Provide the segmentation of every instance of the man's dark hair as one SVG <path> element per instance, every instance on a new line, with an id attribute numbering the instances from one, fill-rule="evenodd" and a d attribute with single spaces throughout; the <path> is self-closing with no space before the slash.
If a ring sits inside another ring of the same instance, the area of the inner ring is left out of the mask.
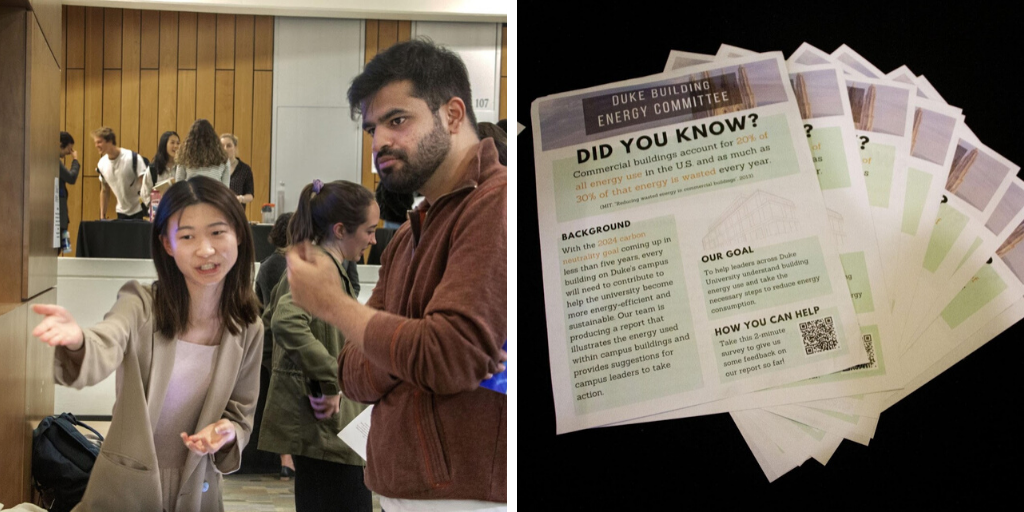
<path id="1" fill-rule="evenodd" d="M 280 250 L 288 247 L 288 225 L 293 214 L 291 212 L 287 212 L 280 215 L 276 220 L 268 236 L 268 241 Z"/>
<path id="2" fill-rule="evenodd" d="M 380 209 L 380 216 L 383 220 L 402 223 L 407 220 L 408 211 L 412 208 L 414 201 L 413 192 L 405 193 L 393 192 L 388 189 L 382 184 L 378 184 L 375 193 L 375 197 Z"/>
<path id="3" fill-rule="evenodd" d="M 436 111 L 453 97 L 460 97 L 465 104 L 468 121 L 475 131 L 477 123 L 472 104 L 472 96 L 467 68 L 459 56 L 452 51 L 436 45 L 428 39 L 418 39 L 396 44 L 374 57 L 361 74 L 354 79 L 348 91 L 348 96 L 353 120 L 360 114 L 364 103 L 370 100 L 384 87 L 394 82 L 409 80 L 413 86 L 412 96 L 425 100 L 432 113 Z"/>
<path id="4" fill-rule="evenodd" d="M 65 148 L 69 145 L 74 144 L 75 142 L 72 136 L 68 132 L 62 131 L 60 133 L 60 145 L 61 149 Z"/>

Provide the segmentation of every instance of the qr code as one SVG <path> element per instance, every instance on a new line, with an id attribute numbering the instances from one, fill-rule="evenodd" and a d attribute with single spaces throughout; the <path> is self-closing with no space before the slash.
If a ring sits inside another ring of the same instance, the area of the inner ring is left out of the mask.
<path id="1" fill-rule="evenodd" d="M 804 346 L 805 354 L 810 355 L 823 352 L 837 350 L 839 346 L 834 324 L 833 319 L 830 315 L 829 317 L 800 323 L 799 326 Z"/>
<path id="2" fill-rule="evenodd" d="M 866 351 L 869 357 L 869 361 L 867 363 L 851 367 L 844 371 L 850 371 L 866 369 L 873 369 L 878 367 L 874 353 L 873 342 L 873 338 L 871 334 L 863 334 L 862 339 Z"/>

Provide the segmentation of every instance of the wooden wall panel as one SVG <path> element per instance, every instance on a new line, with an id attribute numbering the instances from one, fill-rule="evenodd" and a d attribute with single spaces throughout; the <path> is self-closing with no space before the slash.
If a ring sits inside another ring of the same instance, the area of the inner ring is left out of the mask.
<path id="1" fill-rule="evenodd" d="M 365 27 L 365 40 L 364 65 L 369 63 L 378 51 L 377 45 L 379 30 L 379 20 L 366 20 L 364 25 Z"/>
<path id="2" fill-rule="evenodd" d="M 392 20 L 380 20 L 378 30 L 378 40 L 377 51 L 378 53 L 398 42 L 398 21 Z"/>
<path id="3" fill-rule="evenodd" d="M 376 176 L 372 170 L 372 137 L 363 131 L 362 152 L 361 185 L 375 191 L 375 182 Z M 364 66 L 369 63 L 378 52 L 379 24 L 379 20 L 365 20 L 365 39 Z"/>
<path id="4" fill-rule="evenodd" d="M 500 101 L 499 115 L 499 119 L 507 119 L 506 103 L 507 91 L 507 77 L 502 77 L 500 82 L 501 86 L 500 93 L 501 103 Z"/>
<path id="5" fill-rule="evenodd" d="M 25 204 L 21 211 L 26 217 L 23 223 L 23 252 L 21 292 L 21 299 L 26 300 L 57 285 L 57 262 L 53 246 L 54 192 L 54 180 L 58 174 L 53 162 L 56 148 L 55 139 L 59 134 L 61 74 L 57 59 L 33 14 L 26 11 L 28 39 L 29 73 L 26 98 L 28 105 L 25 130 L 27 166 L 23 172 L 27 186 L 24 188 Z M 55 44 L 60 37 L 54 33 Z"/>
<path id="6" fill-rule="evenodd" d="M 25 365 L 26 369 L 25 406 L 26 417 L 25 434 L 30 449 L 31 431 L 46 417 L 54 414 L 54 386 L 53 365 L 54 349 L 31 335 L 31 331 L 44 319 L 44 315 L 38 315 L 31 310 L 32 304 L 55 304 L 57 300 L 57 289 L 53 288 L 29 300 L 22 306 L 25 310 L 26 317 L 25 334 L 23 339 L 26 346 Z M 30 467 L 25 477 L 31 482 Z M 29 450 L 27 457 L 31 457 Z"/>
<path id="7" fill-rule="evenodd" d="M 102 126 L 103 62 L 104 57 L 103 46 L 103 8 L 86 8 L 85 35 L 85 68 L 84 119 L 85 135 L 88 140 L 83 140 L 91 150 L 80 152 L 83 173 L 88 176 L 96 176 L 95 170 L 99 159 L 98 152 L 93 149 L 92 139 L 89 134 L 94 130 Z"/>
<path id="8" fill-rule="evenodd" d="M 104 55 L 104 69 L 121 69 L 122 47 L 122 9 L 104 9 L 103 47 Z"/>
<path id="9" fill-rule="evenodd" d="M 255 16 L 254 40 L 254 70 L 264 71 L 273 69 L 274 41 L 274 18 L 269 16 Z"/>
<path id="10" fill-rule="evenodd" d="M 139 151 L 139 97 L 141 50 L 141 24 L 140 11 L 127 9 L 123 11 L 123 21 L 122 26 L 123 34 L 122 41 L 123 45 L 122 56 L 121 119 L 120 123 L 119 140 L 121 146 Z"/>
<path id="11" fill-rule="evenodd" d="M 160 16 L 160 67 L 158 132 L 175 129 L 177 122 L 176 112 L 177 100 L 177 62 L 178 12 L 161 11 Z"/>
<path id="12" fill-rule="evenodd" d="M 231 70 L 216 70 L 216 77 L 215 108 L 215 115 L 212 121 L 214 127 L 217 133 L 233 132 L 234 85 L 234 72 Z"/>
<path id="13" fill-rule="evenodd" d="M 88 176 L 80 179 L 82 182 L 82 220 L 87 221 L 99 220 L 99 203 L 100 185 L 99 178 L 94 176 Z M 111 192 L 108 204 L 106 219 L 116 219 L 116 200 Z M 77 238 L 72 241 L 77 244 Z"/>
<path id="14" fill-rule="evenodd" d="M 66 78 L 67 34 L 67 25 L 66 6 L 62 6 L 61 25 L 61 56 L 60 66 L 61 74 L 60 79 L 62 84 L 66 84 Z M 59 101 L 60 109 L 60 120 L 59 124 L 62 130 L 64 130 L 65 122 L 66 87 L 63 85 L 60 88 L 60 96 Z"/>
<path id="15" fill-rule="evenodd" d="M 20 303 L 21 297 L 23 251 L 17 249 L 24 247 L 24 212 L 26 208 L 26 178 L 24 170 L 27 162 L 27 127 L 25 121 L 28 108 L 25 101 L 7 101 L 0 102 L 0 154 L 4 157 L 0 174 L 0 200 L 5 212 L 12 212 L 0 218 L 5 229 L 0 229 L 0 246 L 9 250 L 0 251 L 0 268 L 5 269 L 0 274 L 0 304 L 7 302 Z M 0 98 L 27 98 L 28 74 L 27 19 L 30 14 L 23 10 L 0 8 L 0 63 Z M 5 413 L 0 408 L 0 418 Z M 7 460 L 1 453 L 0 460 Z M 0 468 L 0 476 L 6 473 Z M 0 495 L 4 492 L 0 485 Z"/>
<path id="16" fill-rule="evenodd" d="M 0 497 L 4 504 L 14 504 L 24 502 L 26 497 L 22 495 L 25 484 L 24 465 L 24 456 L 27 440 L 23 434 L 25 417 L 25 395 L 27 379 L 25 361 L 27 340 L 26 325 L 26 306 L 20 305 L 12 308 L 4 307 L 0 316 L 0 347 L 4 355 L 0 359 L 0 383 L 4 391 L 0 395 L 0 435 L 4 441 L 4 449 L 0 451 Z"/>
<path id="17" fill-rule="evenodd" d="M 178 102 L 177 107 L 177 132 L 183 139 L 196 119 L 196 70 L 179 70 L 178 74 L 177 95 Z"/>
<path id="18" fill-rule="evenodd" d="M 139 98 L 139 142 L 138 151 L 150 158 L 155 155 L 159 136 L 162 132 L 158 131 L 159 87 L 159 70 L 141 70 L 140 75 Z"/>
<path id="19" fill-rule="evenodd" d="M 218 70 L 225 69 L 234 69 L 235 59 L 234 55 L 235 49 L 235 16 L 227 14 L 217 14 L 217 44 L 216 67 Z"/>
<path id="20" fill-rule="evenodd" d="M 196 105 L 196 118 L 204 118 L 212 121 L 215 115 L 216 67 L 216 15 L 211 13 L 202 13 L 198 15 L 197 26 Z"/>
<path id="21" fill-rule="evenodd" d="M 117 136 L 117 145 L 123 146 L 120 129 L 121 113 L 121 70 L 105 70 L 103 77 L 103 110 L 102 125 L 110 127 Z"/>
<path id="22" fill-rule="evenodd" d="M 247 210 L 248 219 L 255 221 L 261 221 L 260 209 L 264 203 L 270 202 L 270 177 L 273 98 L 273 73 L 269 71 L 256 71 L 254 77 L 252 139 L 244 144 L 251 146 L 251 166 L 254 179 L 254 198 Z"/>
<path id="23" fill-rule="evenodd" d="M 98 219 L 99 183 L 94 172 L 99 156 L 93 146 L 91 131 L 106 124 L 118 134 L 118 144 L 153 159 L 161 132 L 175 129 L 183 139 L 196 118 L 210 119 L 218 133 L 233 132 L 240 138 L 239 157 L 252 166 L 257 194 L 246 215 L 253 220 L 260 220 L 259 206 L 269 201 L 273 91 L 274 17 L 265 16 L 243 16 L 148 10 L 88 8 L 67 6 L 62 24 L 63 50 L 67 62 L 61 82 L 60 125 L 74 137 L 84 173 L 76 185 L 69 186 L 69 233 L 75 245 L 80 221 Z M 114 199 L 110 201 L 108 218 L 116 217 Z"/>
<path id="24" fill-rule="evenodd" d="M 179 14 L 178 56 L 178 69 L 196 69 L 197 46 L 197 13 L 183 12 Z"/>
<path id="25" fill-rule="evenodd" d="M 73 69 L 80 69 L 84 68 L 85 56 L 84 58 L 85 22 L 85 8 L 80 6 L 67 6 L 67 38 L 68 42 L 67 49 L 67 67 Z"/>
<path id="26" fill-rule="evenodd" d="M 410 41 L 411 37 L 411 21 L 398 21 L 398 42 Z"/>
<path id="27" fill-rule="evenodd" d="M 254 21 L 253 16 L 245 15 L 236 15 L 235 50 L 234 95 L 234 113 L 233 132 L 240 141 L 238 156 L 242 161 L 249 162 L 251 158 L 253 99 L 253 69 L 254 47 Z"/>
<path id="28" fill-rule="evenodd" d="M 502 31 L 502 43 L 501 80 L 499 102 L 499 119 L 507 119 L 507 26 L 503 26 Z"/>
<path id="29" fill-rule="evenodd" d="M 160 62 L 160 11 L 155 11 L 146 10 L 141 12 L 141 69 L 158 69 Z"/>

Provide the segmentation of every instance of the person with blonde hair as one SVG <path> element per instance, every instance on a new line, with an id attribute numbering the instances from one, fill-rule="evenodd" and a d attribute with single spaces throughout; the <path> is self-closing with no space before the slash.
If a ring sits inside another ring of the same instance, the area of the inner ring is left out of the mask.
<path id="1" fill-rule="evenodd" d="M 99 219 L 106 219 L 107 207 L 111 192 L 113 192 L 116 202 L 117 219 L 142 219 L 145 213 L 138 198 L 144 176 L 148 168 L 148 162 L 138 153 L 118 147 L 115 131 L 108 127 L 101 127 L 92 132 L 95 147 L 101 156 L 96 169 L 100 185 L 100 195 L 99 200 L 100 212 Z"/>
<path id="2" fill-rule="evenodd" d="M 209 121 L 205 119 L 198 119 L 193 124 L 185 140 L 181 145 L 176 160 L 178 165 L 175 175 L 176 182 L 190 179 L 197 175 L 205 176 L 222 182 L 226 187 L 230 187 L 230 172 L 228 156 L 221 145 L 218 136 Z"/>
<path id="3" fill-rule="evenodd" d="M 238 138 L 233 134 L 229 133 L 225 133 L 220 136 L 221 144 L 228 156 L 228 160 L 230 168 L 230 187 L 238 199 L 243 205 L 250 203 L 253 199 L 254 193 L 254 185 L 252 171 L 249 165 L 240 160 L 237 156 Z"/>

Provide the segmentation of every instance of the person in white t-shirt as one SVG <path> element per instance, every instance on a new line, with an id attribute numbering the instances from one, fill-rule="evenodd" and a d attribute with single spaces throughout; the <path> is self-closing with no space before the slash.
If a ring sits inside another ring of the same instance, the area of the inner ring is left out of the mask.
<path id="1" fill-rule="evenodd" d="M 101 185 L 100 196 L 100 219 L 105 219 L 110 194 L 112 190 L 116 200 L 117 219 L 143 219 L 144 211 L 139 200 L 139 194 L 147 168 L 147 164 L 142 156 L 132 151 L 123 149 L 117 146 L 116 135 L 110 127 L 102 127 L 92 132 L 95 146 L 101 156 L 96 168 Z"/>

